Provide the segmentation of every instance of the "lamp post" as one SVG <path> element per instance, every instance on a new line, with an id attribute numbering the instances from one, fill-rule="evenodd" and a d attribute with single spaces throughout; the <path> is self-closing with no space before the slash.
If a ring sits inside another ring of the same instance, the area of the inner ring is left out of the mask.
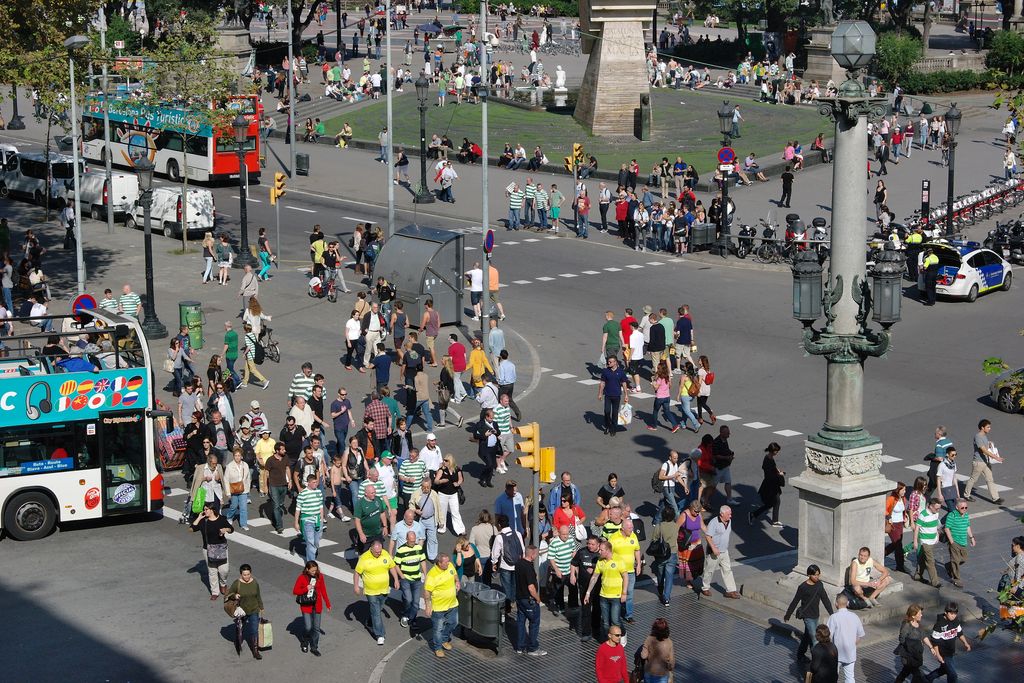
<path id="1" fill-rule="evenodd" d="M 70 85 L 70 112 L 72 128 L 73 179 L 75 196 L 74 205 L 76 240 L 77 290 L 79 294 L 85 293 L 86 272 L 83 253 L 81 219 L 79 159 L 79 123 L 76 108 L 76 94 L 73 52 L 89 44 L 90 38 L 80 35 L 70 37 L 64 41 L 64 47 L 68 50 Z"/>
<path id="2" fill-rule="evenodd" d="M 728 187 L 730 173 L 722 172 L 722 195 L 719 230 L 719 235 L 717 248 L 722 258 L 727 258 L 730 244 L 730 225 L 728 211 Z M 717 113 L 723 138 L 722 147 L 729 147 L 731 143 L 731 137 L 733 110 L 729 105 L 728 101 L 724 101 Z"/>
<path id="3" fill-rule="evenodd" d="M 831 36 L 832 56 L 848 73 L 848 79 L 840 86 L 837 97 L 820 101 L 819 112 L 835 120 L 836 140 L 832 195 L 833 218 L 828 280 L 822 282 L 822 267 L 813 251 L 799 252 L 793 266 L 793 316 L 803 324 L 803 350 L 826 358 L 826 412 L 823 427 L 805 441 L 805 470 L 792 481 L 800 496 L 799 512 L 800 538 L 796 574 L 806 575 L 807 565 L 818 564 L 825 582 L 842 587 L 848 563 L 862 545 L 871 548 L 876 557 L 882 555 L 882 539 L 876 530 L 883 527 L 884 506 L 881 497 L 894 485 L 881 475 L 881 443 L 863 428 L 864 360 L 885 354 L 890 344 L 889 327 L 900 319 L 902 254 L 887 249 L 876 262 L 869 288 L 864 242 L 867 184 L 865 173 L 867 116 L 881 116 L 886 99 L 869 97 L 857 75 L 873 59 L 876 35 L 865 21 L 842 21 Z M 825 324 L 819 331 L 813 324 L 824 313 Z M 868 328 L 869 318 L 882 326 L 882 331 Z"/>
<path id="4" fill-rule="evenodd" d="M 245 162 L 246 147 L 248 139 L 249 122 L 242 114 L 238 114 L 232 123 L 235 137 L 239 168 L 240 227 L 240 256 L 235 262 L 235 267 L 242 268 L 246 265 L 255 265 L 249 248 L 247 214 L 247 189 L 248 171 Z"/>
<path id="5" fill-rule="evenodd" d="M 957 145 L 957 136 L 963 115 L 954 102 L 944 116 L 947 131 L 950 135 L 950 139 L 948 155 L 947 198 L 947 207 L 945 223 L 945 235 L 953 235 L 953 222 L 955 149 Z"/>
<path id="6" fill-rule="evenodd" d="M 18 93 L 17 83 L 11 86 L 13 110 L 11 119 L 7 126 L 7 130 L 25 130 L 25 124 L 19 112 Z"/>
<path id="7" fill-rule="evenodd" d="M 414 203 L 431 203 L 435 200 L 426 183 L 426 170 L 427 150 L 425 134 L 426 116 L 430 83 L 422 72 L 414 84 L 418 102 L 418 108 L 420 116 L 420 182 L 414 197 Z"/>
<path id="8" fill-rule="evenodd" d="M 143 207 L 145 274 L 146 296 L 143 304 L 144 318 L 140 326 L 148 339 L 159 339 L 168 337 L 167 329 L 159 320 L 156 312 L 153 267 L 151 222 L 152 188 L 153 177 L 155 166 L 147 156 L 142 156 L 134 162 L 133 166 L 138 178 L 140 190 L 140 203 Z"/>

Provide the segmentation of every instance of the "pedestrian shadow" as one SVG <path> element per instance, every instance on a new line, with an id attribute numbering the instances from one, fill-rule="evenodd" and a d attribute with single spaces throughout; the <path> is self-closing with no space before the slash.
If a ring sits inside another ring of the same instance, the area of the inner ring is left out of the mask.
<path id="1" fill-rule="evenodd" d="M 867 681 L 882 680 L 891 680 L 902 667 L 902 661 L 898 660 L 895 655 L 890 655 L 892 659 L 892 665 L 887 665 L 882 662 L 866 657 L 858 657 L 857 661 L 860 667 L 860 678 Z"/>
<path id="2" fill-rule="evenodd" d="M 187 574 L 196 574 L 200 580 L 202 585 L 208 592 L 212 590 L 212 588 L 208 583 L 208 578 L 206 562 L 202 560 L 198 560 L 193 566 L 189 567 L 186 571 Z"/>
<path id="3" fill-rule="evenodd" d="M 302 616 L 297 616 L 283 628 L 285 631 L 290 634 L 301 643 L 305 640 L 305 628 L 304 621 Z M 322 635 L 326 634 L 322 627 L 320 631 Z"/>
<path id="4" fill-rule="evenodd" d="M 583 417 L 585 423 L 592 425 L 595 431 L 602 431 L 605 429 L 603 412 L 599 413 L 595 411 L 589 410 L 584 412 Z"/>
<path id="5" fill-rule="evenodd" d="M 348 621 L 358 623 L 372 636 L 369 606 L 366 600 L 357 600 L 347 605 L 343 613 L 344 618 Z M 390 619 L 392 615 L 389 613 L 386 601 L 382 612 L 382 619 L 386 618 Z"/>

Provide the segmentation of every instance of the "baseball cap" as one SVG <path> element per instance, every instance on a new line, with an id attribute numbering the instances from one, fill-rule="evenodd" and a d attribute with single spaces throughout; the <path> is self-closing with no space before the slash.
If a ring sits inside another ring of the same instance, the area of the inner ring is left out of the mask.
<path id="1" fill-rule="evenodd" d="M 388 450 L 384 450 L 381 455 L 381 459 L 392 459 L 394 458 L 394 454 L 393 454 Z"/>
<path id="2" fill-rule="evenodd" d="M 427 442 L 428 441 L 432 440 L 436 440 L 436 435 L 433 433 L 428 433 L 426 437 Z"/>
<path id="3" fill-rule="evenodd" d="M 260 430 L 260 434 L 270 434 L 271 432 L 271 430 L 265 427 Z"/>
<path id="4" fill-rule="evenodd" d="M 250 405 L 253 409 L 257 409 L 260 408 L 260 404 L 258 400 L 252 400 Z"/>

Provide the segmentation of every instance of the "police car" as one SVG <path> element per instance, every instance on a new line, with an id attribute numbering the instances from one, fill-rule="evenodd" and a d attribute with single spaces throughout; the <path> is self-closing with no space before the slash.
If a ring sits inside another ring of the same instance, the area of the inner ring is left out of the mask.
<path id="1" fill-rule="evenodd" d="M 970 241 L 936 241 L 923 244 L 922 255 L 930 248 L 939 259 L 938 277 L 936 291 L 939 296 L 965 299 L 970 302 L 975 301 L 980 294 L 1000 289 L 1009 291 L 1012 281 L 1012 265 L 992 250 L 981 247 L 981 243 Z M 920 269 L 918 277 L 918 288 L 920 292 L 925 292 L 924 270 Z"/>

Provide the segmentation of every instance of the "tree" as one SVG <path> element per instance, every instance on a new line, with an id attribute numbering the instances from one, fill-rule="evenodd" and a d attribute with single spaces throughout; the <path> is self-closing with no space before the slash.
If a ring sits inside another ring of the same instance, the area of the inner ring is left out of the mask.
<path id="1" fill-rule="evenodd" d="M 1011 76 L 1020 71 L 1024 64 L 1024 37 L 1015 31 L 998 31 L 993 37 L 990 50 L 986 58 L 986 66 L 1002 71 Z"/>
<path id="2" fill-rule="evenodd" d="M 889 33 L 878 39 L 877 46 L 876 66 L 879 74 L 887 81 L 894 85 L 904 79 L 911 71 L 915 63 L 920 59 L 922 52 L 920 40 L 904 35 Z"/>

